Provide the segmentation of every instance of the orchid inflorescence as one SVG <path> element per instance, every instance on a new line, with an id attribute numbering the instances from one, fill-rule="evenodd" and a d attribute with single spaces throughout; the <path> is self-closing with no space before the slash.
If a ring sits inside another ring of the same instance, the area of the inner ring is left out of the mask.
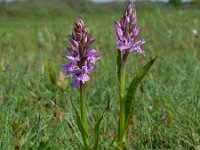
<path id="1" fill-rule="evenodd" d="M 137 51 L 139 53 L 143 55 L 144 55 L 144 51 L 140 48 L 145 42 L 144 40 L 139 40 L 141 41 L 136 42 L 137 37 L 138 37 L 140 32 L 140 28 L 137 28 L 136 25 L 137 20 L 136 13 L 135 5 L 132 1 L 127 8 L 127 9 L 121 18 L 120 23 L 117 21 L 115 21 L 116 35 L 116 40 L 117 46 L 121 51 L 124 54 L 122 55 L 127 55 L 131 52 Z"/>
<path id="2" fill-rule="evenodd" d="M 73 77 L 74 79 L 75 80 L 71 83 L 71 87 L 78 87 L 80 84 L 81 81 L 84 84 L 90 80 L 89 74 L 93 72 L 96 68 L 94 65 L 95 63 L 99 58 L 99 54 L 101 53 L 94 49 L 89 49 L 91 45 L 95 42 L 95 39 L 89 37 L 88 32 L 88 28 L 85 24 L 82 19 L 77 18 L 74 23 L 74 31 L 70 37 L 69 38 L 70 41 L 72 46 L 67 48 L 70 54 L 70 56 L 63 56 L 70 61 L 70 64 L 67 64 L 63 65 L 63 67 L 67 72 L 66 78 L 67 77 Z"/>
<path id="3" fill-rule="evenodd" d="M 117 64 L 117 71 L 119 91 L 119 96 L 120 104 L 119 111 L 120 109 L 118 132 L 118 137 L 116 141 L 116 149 L 121 150 L 127 149 L 126 144 L 126 132 L 128 128 L 130 122 L 133 118 L 135 107 L 135 100 L 136 90 L 139 84 L 145 75 L 153 64 L 156 58 L 152 59 L 142 68 L 137 72 L 132 81 L 129 85 L 126 91 L 125 84 L 125 79 L 127 56 L 133 52 L 137 52 L 144 56 L 144 51 L 140 48 L 146 41 L 142 40 L 137 41 L 140 31 L 140 29 L 136 27 L 136 21 L 137 23 L 135 5 L 132 1 L 128 6 L 120 21 L 121 22 L 115 21 L 116 35 L 116 41 L 118 49 Z M 106 109 L 102 114 L 96 124 L 94 128 L 94 140 L 92 140 L 93 144 L 91 145 L 90 143 L 87 119 L 86 102 L 86 84 L 90 79 L 90 74 L 96 69 L 95 65 L 96 61 L 100 59 L 99 55 L 102 53 L 94 49 L 90 49 L 90 47 L 95 41 L 95 39 L 91 38 L 88 33 L 88 28 L 82 19 L 76 18 L 74 22 L 74 29 L 72 33 L 69 38 L 71 46 L 66 48 L 70 54 L 69 56 L 63 56 L 71 63 L 63 65 L 63 67 L 66 71 L 66 78 L 71 77 L 75 80 L 71 83 L 71 87 L 80 87 L 80 110 L 81 114 L 80 117 L 77 109 L 72 101 L 72 105 L 75 110 L 77 118 L 77 123 L 82 136 L 83 142 L 83 148 L 86 150 L 90 150 L 92 149 L 96 150 L 100 147 L 98 146 L 100 133 L 100 125 L 106 112 L 107 112 L 109 105 Z"/>

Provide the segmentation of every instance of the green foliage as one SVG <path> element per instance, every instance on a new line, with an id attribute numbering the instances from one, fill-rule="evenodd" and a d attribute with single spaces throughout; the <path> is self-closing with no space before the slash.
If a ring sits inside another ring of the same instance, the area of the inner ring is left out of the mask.
<path id="1" fill-rule="evenodd" d="M 121 61 L 122 59 L 121 52 L 118 48 L 117 62 L 116 65 L 117 63 L 117 76 L 119 81 L 120 81 L 120 77 L 121 71 L 120 73 L 121 65 Z"/>
<path id="2" fill-rule="evenodd" d="M 90 141 L 89 143 L 88 133 L 85 127 L 85 125 L 82 120 L 79 114 L 77 109 L 72 100 L 71 101 L 72 106 L 76 113 L 78 127 L 83 139 L 84 147 L 83 145 L 84 149 L 85 150 L 91 150 Z M 109 109 L 110 105 L 110 98 L 108 98 L 108 102 L 107 106 L 105 110 L 97 121 L 94 128 L 94 143 L 92 149 L 93 150 L 97 150 L 99 149 L 100 131 L 100 126 L 102 122 L 105 115 Z"/>
<path id="3" fill-rule="evenodd" d="M 14 149 L 18 147 L 22 149 L 39 149 L 41 145 L 46 145 L 45 148 L 54 149 L 81 150 L 82 146 L 78 143 L 81 136 L 78 129 L 72 106 L 69 100 L 69 92 L 73 97 L 74 103 L 78 104 L 79 95 L 77 91 L 69 89 L 63 91 L 56 87 L 54 93 L 46 86 L 47 72 L 46 62 L 50 60 L 57 72 L 63 71 L 61 65 L 66 63 L 62 56 L 68 54 L 65 50 L 68 44 L 67 39 L 71 31 L 71 27 L 73 20 L 78 14 L 66 8 L 63 15 L 50 13 L 39 15 L 33 13 L 32 16 L 27 17 L 28 14 L 16 15 L 5 15 L 1 11 L 0 16 L 0 129 L 0 149 Z M 159 59 L 157 59 L 149 74 L 143 79 L 144 90 L 143 97 L 138 89 L 138 94 L 135 113 L 136 118 L 135 128 L 129 128 L 127 135 L 127 147 L 130 149 L 178 149 L 183 150 L 194 149 L 198 149 L 200 144 L 199 140 L 200 136 L 200 105 L 199 101 L 200 81 L 199 74 L 200 58 L 199 51 L 200 39 L 199 34 L 193 35 L 192 30 L 200 31 L 199 21 L 200 8 L 187 7 L 176 9 L 166 6 L 153 8 L 139 6 L 137 14 L 140 19 L 139 23 L 142 29 L 141 36 L 147 41 L 143 48 L 147 55 L 144 57 L 132 53 L 127 65 L 127 82 L 131 83 L 133 76 L 128 76 L 148 61 L 150 56 L 159 55 Z M 117 134 L 107 134 L 110 133 L 116 133 L 118 124 L 116 125 L 119 105 L 118 100 L 119 94 L 117 88 L 115 62 L 117 53 L 114 32 L 114 26 L 113 21 L 121 16 L 121 8 L 119 12 L 114 12 L 106 11 L 102 13 L 95 12 L 90 14 L 86 13 L 81 13 L 91 28 L 92 36 L 97 38 L 94 48 L 103 52 L 101 60 L 97 64 L 97 69 L 92 76 L 92 79 L 88 86 L 89 91 L 87 105 L 90 124 L 95 125 L 101 114 L 107 99 L 107 91 L 109 91 L 111 100 L 111 106 L 109 114 L 105 116 L 101 124 L 101 136 L 99 144 L 102 149 L 109 150 L 113 145 L 113 139 L 117 138 Z M 64 114 L 63 120 L 59 121 L 54 113 L 57 108 L 56 106 L 60 107 Z M 44 43 L 40 48 L 37 42 L 39 33 L 44 33 Z M 55 33 L 59 33 L 56 42 L 61 45 L 55 50 L 50 39 L 56 38 Z M 73 128 L 74 132 L 69 128 Z M 48 142 L 44 141 L 48 138 Z M 39 112 L 41 117 L 38 117 Z"/>
<path id="4" fill-rule="evenodd" d="M 57 70 L 56 72 L 55 68 L 51 62 L 50 61 L 47 63 L 48 75 L 48 80 L 51 84 L 56 85 L 57 81 Z"/>
<path id="5" fill-rule="evenodd" d="M 92 149 L 97 150 L 98 150 L 99 144 L 100 130 L 100 125 L 104 117 L 105 113 L 106 112 L 104 112 L 99 119 L 96 124 L 94 130 L 95 135 L 94 142 L 94 148 Z"/>
<path id="6" fill-rule="evenodd" d="M 169 4 L 171 4 L 176 7 L 180 7 L 182 3 L 182 0 L 169 0 Z"/>
<path id="7" fill-rule="evenodd" d="M 109 97 L 107 106 L 105 110 L 106 111 L 104 111 L 99 119 L 96 123 L 94 129 L 94 143 L 93 150 L 98 150 L 99 148 L 99 142 L 100 138 L 99 140 L 100 134 L 100 126 L 102 122 L 104 117 L 109 109 L 110 105 L 110 99 Z"/>
<path id="8" fill-rule="evenodd" d="M 126 120 L 125 131 L 128 127 L 129 123 L 132 118 L 133 118 L 136 104 L 135 105 L 136 97 L 136 90 L 139 85 L 141 81 L 144 77 L 153 64 L 157 57 L 155 57 L 155 58 L 151 60 L 141 69 L 139 71 L 135 76 L 130 84 L 127 92 L 127 96 L 125 100 L 125 116 Z"/>
<path id="9" fill-rule="evenodd" d="M 86 131 L 85 127 L 77 110 L 75 105 L 73 103 L 71 99 L 71 102 L 72 106 L 75 111 L 77 119 L 77 123 L 79 128 L 79 130 L 81 133 L 83 139 L 84 145 L 84 150 L 91 150 L 89 141 L 88 134 Z"/>

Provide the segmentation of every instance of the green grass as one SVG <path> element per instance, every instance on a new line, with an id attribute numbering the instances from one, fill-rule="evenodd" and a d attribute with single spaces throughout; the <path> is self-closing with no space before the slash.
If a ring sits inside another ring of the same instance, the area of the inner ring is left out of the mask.
<path id="1" fill-rule="evenodd" d="M 0 149 L 4 150 L 17 148 L 26 149 L 65 149 L 69 150 L 80 149 L 79 139 L 80 137 L 75 119 L 75 114 L 70 103 L 70 95 L 78 107 L 79 100 L 78 89 L 74 90 L 50 82 L 49 77 L 51 67 L 56 70 L 57 78 L 58 81 L 59 71 L 63 71 L 61 65 L 68 62 L 62 56 L 67 54 L 66 47 L 69 43 L 66 38 L 71 32 L 74 17 L 82 15 L 88 24 L 93 37 L 98 39 L 93 47 L 103 52 L 102 59 L 97 63 L 98 68 L 92 76 L 92 79 L 87 86 L 88 91 L 87 96 L 87 103 L 90 120 L 90 126 L 93 127 L 99 116 L 106 106 L 108 95 L 111 99 L 111 109 L 103 121 L 101 129 L 101 149 L 110 150 L 114 144 L 114 141 L 117 137 L 117 126 L 119 111 L 119 103 L 116 72 L 116 58 L 117 52 L 115 42 L 115 33 L 113 21 L 120 18 L 121 13 L 110 12 L 109 16 L 105 13 L 75 13 L 66 10 L 62 14 L 56 15 L 38 15 L 36 14 L 17 16 L 6 14 L 0 15 Z M 196 29 L 200 34 L 200 26 L 199 9 L 182 8 L 177 9 L 161 6 L 154 8 L 144 8 L 140 7 L 137 12 L 138 16 L 138 26 L 142 28 L 142 33 L 140 37 L 145 39 L 146 43 L 143 48 L 147 55 L 144 57 L 134 53 L 129 56 L 129 61 L 127 71 L 127 82 L 129 84 L 136 70 L 147 62 L 149 58 L 158 55 L 158 58 L 154 65 L 143 81 L 145 91 L 143 95 L 138 89 L 138 94 L 136 108 L 135 127 L 130 129 L 128 133 L 128 145 L 130 149 L 177 149 L 184 150 L 194 149 L 198 150 L 200 147 L 200 90 L 200 35 L 197 35 L 193 35 L 192 30 Z"/>

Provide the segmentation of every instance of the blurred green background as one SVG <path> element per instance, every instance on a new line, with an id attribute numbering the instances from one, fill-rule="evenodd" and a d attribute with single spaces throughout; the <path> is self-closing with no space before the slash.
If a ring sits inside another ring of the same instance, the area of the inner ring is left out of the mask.
<path id="1" fill-rule="evenodd" d="M 94 3 L 89 1 L 73 0 L 32 0 L 23 2 L 17 1 L 0 3 L 0 149 L 4 150 L 11 149 L 66 149 L 68 150 L 81 149 L 79 142 L 80 136 L 77 127 L 74 114 L 69 100 L 71 95 L 73 101 L 78 105 L 79 96 L 78 89 L 69 89 L 70 79 L 64 80 L 65 73 L 62 68 L 62 64 L 69 63 L 61 56 L 69 54 L 65 47 L 69 45 L 68 36 L 72 31 L 73 21 L 75 17 L 82 17 L 89 26 L 89 31 L 97 40 L 93 47 L 102 52 L 101 60 L 97 63 L 97 69 L 87 87 L 87 106 L 89 113 L 91 130 L 99 116 L 106 106 L 108 97 L 111 99 L 111 108 L 102 125 L 100 149 L 111 150 L 113 146 L 116 138 L 119 109 L 119 103 L 116 73 L 116 65 L 117 48 L 115 42 L 115 37 L 114 20 L 118 20 L 129 2 Z M 200 6 L 199 1 L 193 1 L 189 3 L 180 3 L 176 0 L 169 3 L 153 2 L 136 2 L 137 14 L 138 19 L 137 26 L 142 28 L 140 39 L 145 39 L 146 43 L 143 47 L 146 53 L 145 57 L 139 55 L 134 53 L 129 56 L 127 72 L 127 86 L 131 80 L 137 69 L 144 65 L 150 58 L 158 55 L 158 59 L 143 81 L 144 94 L 138 89 L 137 101 L 136 105 L 135 127 L 128 130 L 128 145 L 130 150 L 137 149 L 165 149 L 200 150 L 200 35 Z"/>

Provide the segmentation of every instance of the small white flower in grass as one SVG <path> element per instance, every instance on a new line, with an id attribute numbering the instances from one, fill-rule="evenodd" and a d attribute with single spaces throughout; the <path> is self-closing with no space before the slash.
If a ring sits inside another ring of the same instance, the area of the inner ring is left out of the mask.
<path id="1" fill-rule="evenodd" d="M 149 106 L 149 109 L 152 110 L 154 108 L 151 106 Z"/>
<path id="2" fill-rule="evenodd" d="M 199 32 L 195 29 L 192 30 L 193 35 L 197 35 L 198 33 Z"/>

